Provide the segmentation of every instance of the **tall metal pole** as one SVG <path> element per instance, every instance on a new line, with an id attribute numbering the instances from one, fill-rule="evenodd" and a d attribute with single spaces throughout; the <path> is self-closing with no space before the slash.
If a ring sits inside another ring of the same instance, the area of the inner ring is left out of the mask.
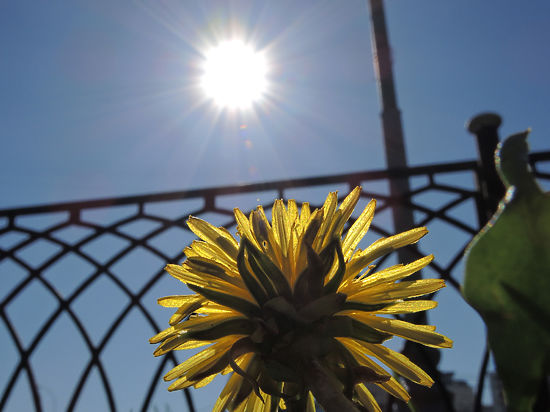
<path id="1" fill-rule="evenodd" d="M 369 0 L 371 19 L 374 66 L 378 81 L 378 88 L 382 106 L 382 111 L 381 115 L 385 148 L 386 162 L 389 169 L 406 169 L 407 163 L 400 111 L 398 107 L 393 76 L 392 65 L 383 4 L 382 0 Z M 414 385 L 409 389 L 417 409 L 428 412 L 432 412 L 444 410 L 453 410 L 452 402 L 446 389 L 442 386 L 437 366 L 440 356 L 438 351 L 433 349 L 426 350 L 419 345 L 408 341 L 403 350 L 404 354 L 435 378 L 439 391 L 428 391 L 422 387 Z M 403 203 L 410 190 L 408 178 L 390 178 L 389 183 L 390 196 L 393 200 L 392 209 L 395 233 L 399 233 L 414 228 L 414 219 L 412 209 L 405 207 Z M 413 248 L 398 250 L 399 261 L 405 263 L 412 261 L 416 257 L 412 252 Z M 426 315 L 422 312 L 414 315 L 408 315 L 405 319 L 416 323 L 426 323 Z M 398 410 L 405 411 L 409 408 L 404 405 L 398 405 Z M 390 396 L 390 406 L 385 410 L 390 410 L 392 401 Z"/>
<path id="2" fill-rule="evenodd" d="M 374 66 L 378 81 L 378 88 L 382 106 L 381 114 L 387 167 L 391 169 L 406 168 L 407 163 L 401 119 L 401 114 L 397 104 L 386 24 L 382 0 L 369 0 L 370 4 Z M 414 227 L 414 222 L 412 210 L 404 207 L 399 201 L 392 205 L 394 228 L 396 233 L 410 229 Z M 407 178 L 392 178 L 390 182 L 390 196 L 395 199 L 400 199 L 411 190 Z M 399 258 L 407 258 L 400 253 Z"/>
<path id="3" fill-rule="evenodd" d="M 479 224 L 481 228 L 493 215 L 496 211 L 499 203 L 505 194 L 505 188 L 498 175 L 495 165 L 495 159 L 494 154 L 499 141 L 498 129 L 502 122 L 501 117 L 495 113 L 481 113 L 470 120 L 467 126 L 468 130 L 476 136 L 478 151 L 478 163 L 479 167 L 478 184 L 483 204 L 481 212 L 485 215 L 480 215 Z"/>

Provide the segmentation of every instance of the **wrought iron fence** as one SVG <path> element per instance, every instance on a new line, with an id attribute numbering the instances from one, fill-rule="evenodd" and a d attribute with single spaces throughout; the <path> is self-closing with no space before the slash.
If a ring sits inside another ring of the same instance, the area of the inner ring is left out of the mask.
<path id="1" fill-rule="evenodd" d="M 357 185 L 363 185 L 362 203 L 374 198 L 378 200 L 377 210 L 368 241 L 392 232 L 389 208 L 398 201 L 414 211 L 417 226 L 428 226 L 432 233 L 429 243 L 422 242 L 420 251 L 435 252 L 436 258 L 427 270 L 445 280 L 458 294 L 461 274 L 460 262 L 465 246 L 486 220 L 487 202 L 477 185 L 483 174 L 477 161 L 469 161 L 408 168 L 401 170 L 385 170 L 265 183 L 30 207 L 0 211 L 0 316 L 2 320 L 0 340 L 4 358 L 0 380 L 0 410 L 85 410 L 88 402 L 100 402 L 106 410 L 159 410 L 160 405 L 174 404 L 178 398 L 191 411 L 203 409 L 195 404 L 189 391 L 181 398 L 172 393 L 168 399 L 160 376 L 178 360 L 172 353 L 161 360 L 152 358 L 146 339 L 164 327 L 168 315 L 156 306 L 156 298 L 167 294 L 185 293 L 184 287 L 163 272 L 164 263 L 181 261 L 183 247 L 194 238 L 185 225 L 186 217 L 191 214 L 234 230 L 233 207 L 250 210 L 260 203 L 268 213 L 274 198 L 294 198 L 299 203 L 306 200 L 319 206 L 327 192 L 338 189 L 343 195 Z M 412 191 L 396 200 L 387 194 L 387 182 L 395 178 L 410 178 Z M 550 174 L 541 170 L 541 164 L 550 160 L 550 152 L 531 155 L 532 165 L 539 179 L 550 181 Z M 486 378 L 486 361 L 480 367 L 480 383 Z M 456 311 L 459 317 L 463 308 Z"/>

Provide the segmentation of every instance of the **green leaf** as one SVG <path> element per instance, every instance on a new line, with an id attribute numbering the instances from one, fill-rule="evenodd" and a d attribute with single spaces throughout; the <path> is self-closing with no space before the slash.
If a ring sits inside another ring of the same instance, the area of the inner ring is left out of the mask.
<path id="1" fill-rule="evenodd" d="M 233 406 L 228 410 L 233 410 L 247 398 L 253 390 L 257 390 L 258 386 L 257 381 L 260 371 L 260 366 L 261 362 L 256 355 L 250 363 L 244 372 L 244 379 L 238 392 L 233 400 Z"/>
<path id="2" fill-rule="evenodd" d="M 285 317 L 299 323 L 306 323 L 306 319 L 299 316 L 295 308 L 287 299 L 282 296 L 279 296 L 268 301 L 263 307 L 264 312 L 269 315 L 269 311 L 271 311 L 284 316 Z"/>
<path id="3" fill-rule="evenodd" d="M 299 275 L 294 288 L 294 301 L 298 304 L 306 304 L 320 297 L 324 294 L 331 293 L 328 284 L 323 288 L 325 278 L 329 273 L 333 263 L 335 254 L 338 255 L 339 241 L 333 240 L 318 255 L 310 245 L 306 243 L 307 255 L 308 260 L 306 269 Z M 345 262 L 343 262 L 344 270 L 345 272 Z M 338 271 L 341 269 L 340 263 Z M 335 277 L 340 274 L 336 273 Z"/>
<path id="4" fill-rule="evenodd" d="M 547 313 L 547 308 L 540 307 L 527 296 L 520 291 L 505 282 L 501 282 L 502 286 L 510 296 L 511 299 L 516 302 L 518 306 L 525 310 L 532 320 L 538 323 L 541 330 L 546 332 L 550 338 L 550 313 Z"/>
<path id="5" fill-rule="evenodd" d="M 237 258 L 237 265 L 239 273 L 243 281 L 247 288 L 258 303 L 261 307 L 269 298 L 268 295 L 264 287 L 260 284 L 260 280 L 257 281 L 253 274 L 249 271 L 246 265 L 246 259 L 245 255 L 246 251 L 246 243 L 244 240 L 241 244 Z"/>
<path id="6" fill-rule="evenodd" d="M 528 163 L 527 132 L 508 137 L 502 144 L 496 159 L 499 173 L 507 189 L 507 194 L 500 204 L 497 212 L 490 221 L 474 239 L 467 249 L 463 292 L 466 299 L 481 315 L 487 326 L 489 342 L 508 401 L 508 411 L 531 411 L 541 384 L 550 371 L 550 342 L 548 316 L 550 312 L 550 300 L 548 296 L 550 285 L 550 196 L 541 190 L 531 172 Z"/>
<path id="7" fill-rule="evenodd" d="M 313 249 L 310 245 L 306 244 L 307 252 L 307 266 L 298 277 L 294 287 L 293 300 L 298 305 L 303 305 L 321 296 L 322 286 L 322 280 L 326 273 L 320 257 Z"/>
<path id="8" fill-rule="evenodd" d="M 303 307 L 298 311 L 298 315 L 302 318 L 310 322 L 315 321 L 324 317 L 329 316 L 344 309 L 344 305 L 347 295 L 340 293 L 332 293 L 321 297 L 311 302 Z"/>
<path id="9" fill-rule="evenodd" d="M 234 343 L 229 351 L 229 362 L 234 372 L 240 375 L 251 384 L 256 395 L 260 398 L 263 403 L 265 403 L 259 389 L 257 379 L 259 371 L 259 365 L 252 369 L 250 367 L 245 371 L 236 363 L 236 359 L 240 356 L 244 354 L 258 351 L 252 340 L 248 337 L 245 337 Z M 250 364 L 259 363 L 256 358 Z"/>
<path id="10" fill-rule="evenodd" d="M 252 250 L 256 248 L 245 238 L 242 243 L 241 247 L 244 248 L 246 259 L 252 270 L 252 272 L 262 287 L 266 292 L 268 299 L 272 298 L 278 295 L 268 275 L 258 263 L 252 254 Z"/>
<path id="11" fill-rule="evenodd" d="M 302 247 L 305 247 L 307 245 L 311 247 L 315 239 L 323 221 L 322 211 L 318 208 L 311 216 L 310 221 L 302 238 Z"/>
<path id="12" fill-rule="evenodd" d="M 265 366 L 265 369 L 270 378 L 278 382 L 292 382 L 299 383 L 301 380 L 300 374 L 298 373 L 292 368 L 276 360 L 272 359 L 268 359 L 264 362 Z"/>
<path id="13" fill-rule="evenodd" d="M 322 323 L 323 329 L 319 331 L 326 336 L 337 337 L 352 337 L 354 332 L 352 319 L 346 316 L 335 316 L 328 319 Z"/>
<path id="14" fill-rule="evenodd" d="M 266 254 L 261 252 L 246 239 L 242 240 L 248 254 L 249 263 L 260 281 L 265 287 L 270 297 L 274 297 L 278 295 L 285 296 L 288 300 L 292 295 L 290 286 L 285 276 Z"/>
<path id="15" fill-rule="evenodd" d="M 324 287 L 324 293 L 327 294 L 336 292 L 342 281 L 346 268 L 346 264 L 342 250 L 342 248 L 339 240 L 335 240 L 335 248 L 337 256 L 338 262 L 338 268 L 336 272 L 330 280 Z"/>
<path id="16" fill-rule="evenodd" d="M 265 367 L 265 363 L 262 363 L 262 368 L 258 380 L 259 385 L 262 391 L 265 393 L 278 398 L 287 397 L 282 391 L 282 386 L 281 382 L 278 382 L 271 378 Z"/>

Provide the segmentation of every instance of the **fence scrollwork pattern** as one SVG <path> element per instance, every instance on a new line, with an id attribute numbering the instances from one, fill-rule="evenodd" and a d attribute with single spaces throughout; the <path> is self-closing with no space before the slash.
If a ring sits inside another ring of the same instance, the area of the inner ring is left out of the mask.
<path id="1" fill-rule="evenodd" d="M 186 217 L 191 214 L 235 231 L 232 208 L 251 209 L 259 202 L 269 212 L 274 198 L 293 198 L 300 201 L 321 202 L 328 191 L 339 189 L 341 197 L 358 184 L 363 186 L 362 202 L 376 197 L 378 205 L 369 240 L 392 233 L 388 209 L 397 201 L 414 210 L 416 226 L 427 226 L 433 233 L 429 244 L 422 243 L 420 250 L 437 254 L 430 270 L 458 291 L 461 276 L 460 261 L 464 248 L 483 222 L 482 201 L 474 183 L 479 171 L 477 163 L 473 161 L 410 168 L 402 170 L 386 170 L 257 184 L 31 207 L 0 211 L 0 340 L 5 359 L 0 377 L 0 411 L 25 405 L 30 410 L 80 410 L 91 397 L 100 399 L 108 410 L 164 410 L 164 405 L 182 402 L 190 411 L 201 410 L 187 390 L 181 399 L 177 394 L 167 395 L 161 378 L 164 372 L 178 361 L 174 355 L 153 359 L 146 339 L 165 326 L 166 314 L 156 304 L 156 297 L 174 293 L 175 283 L 163 270 L 164 263 L 182 261 L 182 248 L 194 238 L 185 225 Z M 411 192 L 399 200 L 387 195 L 388 179 L 409 177 L 412 187 Z M 550 174 L 537 169 L 550 157 L 549 152 L 531 155 L 537 178 L 549 182 Z"/>

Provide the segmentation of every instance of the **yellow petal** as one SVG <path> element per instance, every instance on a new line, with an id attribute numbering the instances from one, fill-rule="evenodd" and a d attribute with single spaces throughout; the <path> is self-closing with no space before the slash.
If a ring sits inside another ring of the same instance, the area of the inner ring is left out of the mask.
<path id="1" fill-rule="evenodd" d="M 360 197 L 361 190 L 362 190 L 360 186 L 357 186 L 350 192 L 342 202 L 339 208 L 343 213 L 344 216 L 347 216 L 345 222 L 351 215 Z"/>
<path id="2" fill-rule="evenodd" d="M 212 382 L 212 381 L 216 376 L 216 374 L 213 374 L 201 380 L 193 385 L 194 389 L 198 389 L 207 385 Z"/>
<path id="3" fill-rule="evenodd" d="M 389 285 L 385 284 L 379 285 L 372 288 L 361 289 L 357 288 L 355 292 L 351 291 L 347 292 L 350 300 L 354 300 L 362 302 L 367 302 L 371 304 L 383 303 L 387 303 L 406 298 L 411 298 L 435 292 L 445 286 L 444 280 L 440 279 L 423 279 L 414 281 L 404 281 Z"/>
<path id="4" fill-rule="evenodd" d="M 407 245 L 416 243 L 421 238 L 427 234 L 428 230 L 424 227 L 419 227 L 385 238 L 379 239 L 371 245 L 365 250 L 366 254 L 369 254 L 381 256 L 387 254 L 386 250 L 391 251 L 403 247 Z"/>
<path id="5" fill-rule="evenodd" d="M 186 360 L 170 370 L 169 372 L 165 374 L 164 379 L 165 381 L 169 381 L 188 373 L 190 369 L 196 366 L 202 366 L 210 362 L 211 357 L 215 355 L 215 349 L 212 345 L 191 357 Z M 186 378 L 180 378 L 170 385 L 169 390 L 172 390 L 180 384 Z"/>
<path id="6" fill-rule="evenodd" d="M 269 242 L 269 233 L 271 230 L 269 226 L 262 216 L 261 212 L 259 210 L 255 210 L 250 213 L 249 218 L 249 223 L 255 238 L 258 242 L 262 248 L 261 250 L 266 251 L 266 242 Z"/>
<path id="7" fill-rule="evenodd" d="M 332 239 L 336 238 L 341 239 L 344 226 L 351 215 L 360 197 L 361 187 L 358 186 L 348 194 L 339 207 L 334 213 L 330 212 L 324 217 L 327 222 L 326 231 L 322 234 L 323 239 L 321 248 L 324 248 Z M 332 210 L 333 206 L 332 200 L 328 207 Z M 336 191 L 333 198 L 337 200 Z"/>
<path id="8" fill-rule="evenodd" d="M 294 199 L 289 199 L 287 203 L 288 212 L 288 216 L 289 222 L 291 226 L 295 224 L 294 223 L 298 218 L 298 209 L 296 203 Z"/>
<path id="9" fill-rule="evenodd" d="M 406 265 L 396 265 L 388 268 L 376 273 L 372 274 L 361 280 L 362 287 L 373 287 L 380 284 L 388 282 L 393 282 L 400 280 L 413 274 L 425 267 L 433 261 L 433 255 L 429 255 Z"/>
<path id="10" fill-rule="evenodd" d="M 199 237 L 210 244 L 215 245 L 225 254 L 235 260 L 238 252 L 238 244 L 231 234 L 225 229 L 220 229 L 201 219 L 192 216 L 187 220 L 187 224 L 192 231 Z"/>
<path id="11" fill-rule="evenodd" d="M 212 345 L 184 361 L 169 371 L 164 377 L 164 381 L 169 381 L 184 375 L 193 375 L 207 369 L 219 360 L 231 347 L 240 337 L 230 336 L 228 337 L 222 338 Z M 173 390 L 177 389 L 179 383 L 184 381 L 184 378 L 180 378 L 174 382 L 168 390 Z"/>
<path id="12" fill-rule="evenodd" d="M 389 305 L 382 309 L 375 311 L 375 313 L 382 314 L 408 314 L 423 311 L 429 310 L 437 307 L 437 302 L 430 300 L 412 300 L 410 301 L 404 301 Z"/>
<path id="13" fill-rule="evenodd" d="M 375 242 L 366 249 L 360 253 L 355 254 L 348 263 L 345 276 L 343 281 L 353 278 L 364 268 L 380 257 L 386 255 L 392 251 L 407 245 L 415 243 L 421 238 L 428 233 L 427 229 L 424 227 L 420 227 L 389 237 L 380 239 Z"/>
<path id="14" fill-rule="evenodd" d="M 401 264 L 395 265 L 373 274 L 369 274 L 374 265 L 369 266 L 367 270 L 361 276 L 354 279 L 347 278 L 349 279 L 342 283 L 339 289 L 340 292 L 348 294 L 352 294 L 363 288 L 376 286 L 383 283 L 391 283 L 400 280 L 417 272 L 429 264 L 433 259 L 433 255 L 430 255 L 406 265 Z M 348 276 L 350 272 L 357 270 L 351 268 L 352 265 L 348 264 L 346 268 L 346 273 L 344 277 Z"/>
<path id="15" fill-rule="evenodd" d="M 205 341 L 189 340 L 183 344 L 174 348 L 173 350 L 184 350 L 193 349 L 213 343 L 210 341 Z"/>
<path id="16" fill-rule="evenodd" d="M 232 278 L 234 279 L 229 281 L 233 283 L 237 280 L 241 280 L 236 268 L 234 261 L 226 259 L 220 259 L 218 253 L 210 247 L 207 247 L 204 254 L 200 245 L 197 256 L 192 256 L 185 260 L 182 265 L 194 270 L 213 275 L 224 277 Z M 217 255 L 212 256 L 213 252 Z"/>
<path id="17" fill-rule="evenodd" d="M 190 275 L 194 275 L 201 279 L 210 279 L 215 278 L 233 285 L 244 290 L 245 287 L 241 277 L 228 274 L 229 272 L 223 264 L 201 256 L 196 257 L 189 258 L 180 265 L 183 271 L 184 271 Z"/>
<path id="18" fill-rule="evenodd" d="M 274 401 L 273 396 L 266 394 L 265 395 L 263 391 L 261 391 L 262 395 L 264 398 L 265 402 L 265 406 L 261 405 L 262 408 L 263 406 L 263 410 L 268 412 L 272 410 L 272 406 L 271 406 Z"/>
<path id="19" fill-rule="evenodd" d="M 270 410 L 266 408 L 267 404 L 266 394 L 260 390 L 260 393 L 266 403 L 265 405 L 260 398 L 253 392 L 249 395 L 248 399 L 244 403 L 244 412 L 259 412 L 265 410 Z"/>
<path id="20" fill-rule="evenodd" d="M 158 333 L 154 336 L 149 339 L 150 344 L 155 344 L 160 342 L 176 334 L 178 329 L 177 330 L 175 326 L 172 326 Z"/>
<path id="21" fill-rule="evenodd" d="M 247 366 L 248 364 L 249 358 L 246 354 L 237 358 L 235 361 L 236 364 L 244 370 Z M 228 365 L 221 373 L 221 375 L 225 375 L 234 371 L 231 365 Z M 247 354 L 250 355 L 251 357 L 251 354 Z"/>
<path id="22" fill-rule="evenodd" d="M 203 328 L 209 328 L 214 326 L 218 323 L 226 320 L 244 317 L 239 314 L 230 314 L 222 313 L 220 314 L 215 314 L 207 316 L 201 316 L 194 318 L 192 318 L 186 321 L 170 327 L 162 331 L 150 339 L 150 343 L 158 343 L 162 341 L 182 334 L 187 330 L 199 330 Z"/>
<path id="23" fill-rule="evenodd" d="M 189 314 L 197 310 L 201 307 L 203 303 L 208 300 L 200 295 L 195 295 L 195 299 L 190 300 L 186 303 L 181 305 L 177 310 L 171 317 L 169 320 L 169 325 L 174 325 L 180 322 L 186 318 Z"/>
<path id="24" fill-rule="evenodd" d="M 376 329 L 385 332 L 422 344 L 433 347 L 448 348 L 452 348 L 452 341 L 445 336 L 414 324 L 396 319 L 386 318 L 361 313 L 348 316 L 355 318 Z"/>
<path id="25" fill-rule="evenodd" d="M 263 224 L 267 231 L 268 238 L 267 239 L 267 245 L 262 248 L 270 258 L 280 269 L 283 267 L 282 258 L 282 254 L 281 249 L 278 243 L 275 239 L 274 233 L 272 228 L 268 220 L 262 207 L 258 206 L 256 212 L 262 220 Z"/>
<path id="26" fill-rule="evenodd" d="M 297 277 L 296 268 L 296 264 L 299 257 L 299 237 L 298 233 L 296 229 L 296 224 L 294 224 L 290 232 L 289 241 L 289 246 L 287 262 L 283 266 L 283 273 L 289 282 L 290 282 Z M 296 221 L 293 222 L 296 223 Z"/>
<path id="27" fill-rule="evenodd" d="M 368 231 L 373 218 L 376 205 L 376 202 L 373 198 L 367 205 L 360 215 L 348 231 L 342 245 L 344 256 L 346 260 L 349 260 L 358 244 Z"/>
<path id="28" fill-rule="evenodd" d="M 382 411 L 374 397 L 370 392 L 365 386 L 364 384 L 359 384 L 355 386 L 355 390 L 362 405 L 370 412 L 382 412 Z"/>
<path id="29" fill-rule="evenodd" d="M 226 269 L 226 273 L 235 277 L 238 278 L 238 271 L 236 265 L 236 260 L 219 251 L 221 250 L 217 246 L 201 241 L 193 241 L 190 246 L 184 250 L 185 254 L 188 258 L 193 257 L 199 257 L 209 259 L 223 265 Z"/>
<path id="30" fill-rule="evenodd" d="M 247 397 L 235 408 L 234 408 L 232 412 L 245 412 L 245 408 L 248 400 L 252 394 L 252 393 Z"/>
<path id="31" fill-rule="evenodd" d="M 418 366 L 412 362 L 404 355 L 398 352 L 392 350 L 382 345 L 372 344 L 362 342 L 360 343 L 368 354 L 375 357 L 388 366 L 400 375 L 412 381 L 421 385 L 431 387 L 434 382 L 430 376 Z"/>
<path id="32" fill-rule="evenodd" d="M 415 326 L 418 328 L 424 329 L 430 331 L 434 331 L 436 330 L 436 326 L 434 325 L 429 325 L 419 324 Z"/>
<path id="33" fill-rule="evenodd" d="M 327 232 L 324 236 L 325 238 L 323 243 L 327 244 L 334 238 L 341 239 L 342 234 L 345 224 L 350 217 L 358 201 L 360 196 L 361 188 L 358 186 L 345 198 L 338 209 L 334 214 L 332 218 L 332 222 Z"/>
<path id="34" fill-rule="evenodd" d="M 216 228 L 222 236 L 223 236 L 233 244 L 237 250 L 238 252 L 238 245 L 239 245 L 237 241 L 234 237 L 229 231 L 228 229 L 222 226 Z"/>
<path id="35" fill-rule="evenodd" d="M 290 224 L 289 220 L 288 213 L 285 208 L 284 203 L 282 200 L 279 199 L 274 202 L 272 213 L 272 220 L 274 236 L 281 249 L 283 255 L 285 258 L 288 254 L 289 239 L 290 231 Z"/>
<path id="36" fill-rule="evenodd" d="M 208 303 L 204 305 L 200 308 L 195 311 L 196 313 L 203 314 L 219 314 L 223 313 L 230 314 L 237 314 L 237 312 L 225 306 L 221 305 L 208 301 Z"/>
<path id="37" fill-rule="evenodd" d="M 392 377 L 387 381 L 376 385 L 382 388 L 393 396 L 407 403 L 411 398 L 407 391 L 396 379 Z"/>
<path id="38" fill-rule="evenodd" d="M 438 302 L 430 300 L 411 300 L 409 301 L 401 301 L 391 304 L 380 309 L 368 311 L 372 314 L 409 314 L 432 309 L 436 307 Z M 346 302 L 363 304 L 367 305 L 372 304 L 368 298 L 364 299 L 347 299 Z M 348 315 L 362 312 L 358 309 L 348 309 L 337 312 L 336 315 Z"/>
<path id="39" fill-rule="evenodd" d="M 257 211 L 264 222 L 265 225 L 268 230 L 272 230 L 271 226 L 263 208 L 261 205 L 258 205 L 256 211 L 257 209 Z"/>
<path id="40" fill-rule="evenodd" d="M 323 221 L 313 244 L 313 248 L 319 253 L 328 242 L 326 236 L 333 222 L 333 217 L 336 210 L 337 202 L 337 192 L 331 192 L 327 197 L 321 209 L 323 213 Z"/>
<path id="41" fill-rule="evenodd" d="M 243 378 L 239 375 L 237 373 L 233 373 L 227 382 L 224 388 L 220 394 L 213 408 L 213 412 L 224 412 L 238 392 L 243 382 Z M 246 371 L 254 358 L 254 354 L 250 353 L 243 355 L 241 363 L 239 365 L 242 369 Z"/>
<path id="42" fill-rule="evenodd" d="M 315 400 L 313 394 L 310 392 L 308 392 L 307 397 L 306 412 L 316 412 L 315 404 Z"/>
<path id="43" fill-rule="evenodd" d="M 200 295 L 194 294 L 192 295 L 174 295 L 162 297 L 157 300 L 158 304 L 164 307 L 178 307 L 194 302 L 198 299 L 200 299 Z"/>
<path id="44" fill-rule="evenodd" d="M 347 338 L 337 338 L 350 352 L 355 359 L 362 365 L 367 367 L 382 375 L 388 375 L 388 372 L 374 361 L 365 355 L 362 346 L 355 340 Z M 395 378 L 391 377 L 388 381 L 376 384 L 394 396 L 406 402 L 410 401 L 410 396 L 406 390 Z"/>
<path id="45" fill-rule="evenodd" d="M 235 208 L 234 211 L 235 218 L 238 226 L 237 227 L 238 233 L 240 234 L 241 238 L 245 237 L 254 245 L 259 249 L 261 248 L 255 236 L 254 236 L 252 228 L 249 221 L 243 213 L 237 208 Z"/>
<path id="46" fill-rule="evenodd" d="M 220 394 L 213 408 L 213 412 L 221 412 L 225 411 L 227 407 L 231 402 L 233 398 L 239 390 L 243 380 L 241 376 L 235 373 L 234 372 L 228 380 L 224 388 Z"/>
<path id="47" fill-rule="evenodd" d="M 186 343 L 187 339 L 187 334 L 177 334 L 166 339 L 157 347 L 153 353 L 155 357 L 161 356 L 165 354 Z"/>
<path id="48" fill-rule="evenodd" d="M 311 215 L 310 206 L 308 202 L 307 202 L 302 203 L 302 204 L 300 216 L 300 224 L 302 228 L 302 233 L 306 227 L 309 221 Z"/>
<path id="49" fill-rule="evenodd" d="M 224 293 L 234 295 L 254 303 L 254 300 L 248 291 L 244 288 L 226 282 L 216 277 L 202 273 L 194 273 L 180 265 L 168 264 L 165 269 L 168 273 L 177 279 L 187 284 L 195 285 L 200 287 L 215 290 Z"/>

